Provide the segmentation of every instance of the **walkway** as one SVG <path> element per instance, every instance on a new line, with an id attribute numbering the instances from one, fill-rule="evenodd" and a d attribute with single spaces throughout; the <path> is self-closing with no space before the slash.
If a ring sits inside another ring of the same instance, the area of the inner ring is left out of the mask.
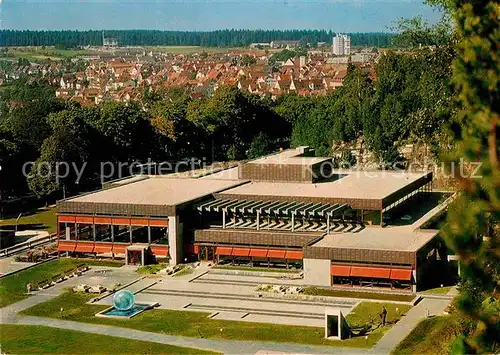
<path id="1" fill-rule="evenodd" d="M 393 348 L 397 346 L 425 316 L 426 310 L 429 310 L 429 314 L 432 316 L 441 314 L 450 303 L 450 299 L 445 299 L 425 298 L 414 307 L 393 327 L 388 331 L 376 345 L 372 348 L 372 352 L 378 354 L 389 354 Z"/>

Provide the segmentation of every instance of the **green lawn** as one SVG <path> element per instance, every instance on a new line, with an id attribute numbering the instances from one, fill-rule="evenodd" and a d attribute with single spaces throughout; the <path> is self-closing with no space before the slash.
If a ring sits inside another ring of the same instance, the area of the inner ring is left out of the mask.
<path id="1" fill-rule="evenodd" d="M 441 295 L 445 295 L 451 290 L 453 286 L 443 286 L 445 287 L 440 287 L 429 289 L 418 293 L 425 294 L 432 294 Z"/>
<path id="2" fill-rule="evenodd" d="M 256 267 L 246 266 L 241 266 L 221 265 L 211 267 L 214 269 L 234 270 L 241 271 L 265 272 L 289 273 L 299 273 L 303 270 L 295 270 L 275 268 Z"/>
<path id="3" fill-rule="evenodd" d="M 309 295 L 322 296 L 333 297 L 356 298 L 370 299 L 386 301 L 393 301 L 410 302 L 416 297 L 413 295 L 407 295 L 384 293 L 369 292 L 365 292 L 350 290 L 340 290 L 317 287 L 306 287 L 303 294 Z"/>
<path id="4" fill-rule="evenodd" d="M 355 332 L 359 333 L 359 328 L 364 327 L 369 323 L 374 323 L 374 329 L 368 333 L 368 338 L 360 336 L 342 341 L 324 339 L 324 328 L 297 326 L 290 326 L 275 324 L 214 320 L 207 317 L 210 313 L 156 309 L 144 312 L 131 319 L 110 319 L 94 317 L 96 313 L 108 307 L 106 306 L 85 304 L 93 295 L 80 293 L 76 294 L 68 292 L 45 303 L 37 305 L 22 312 L 26 315 L 45 317 L 130 328 L 146 331 L 199 338 L 221 338 L 221 327 L 223 331 L 223 339 L 241 340 L 266 341 L 354 347 L 372 347 L 392 325 L 379 326 L 380 320 L 378 316 L 383 303 L 362 303 L 350 314 L 346 318 L 351 324 Z M 385 304 L 388 310 L 388 322 L 394 322 L 408 310 L 410 306 L 389 304 Z M 62 316 L 60 311 L 61 307 L 65 310 Z M 396 307 L 399 307 L 399 314 L 395 311 Z"/>
<path id="5" fill-rule="evenodd" d="M 52 277 L 69 269 L 74 268 L 79 264 L 84 263 L 88 265 L 92 265 L 109 266 L 107 262 L 93 261 L 77 259 L 60 259 L 41 264 L 35 267 L 4 277 L 0 279 L 0 308 L 22 300 L 28 297 L 26 294 L 26 285 L 29 283 L 35 284 Z"/>
<path id="6" fill-rule="evenodd" d="M 0 338 L 2 346 L 2 353 L 27 354 L 194 354 L 216 354 L 218 353 L 189 348 L 180 347 L 169 345 L 114 337 L 77 331 L 40 326 L 16 325 L 0 325 Z"/>
<path id="7" fill-rule="evenodd" d="M 160 264 L 155 264 L 139 267 L 136 272 L 140 274 L 153 274 L 158 272 L 163 269 L 168 265 L 162 263 Z"/>
<path id="8" fill-rule="evenodd" d="M 188 265 L 181 265 L 181 269 L 179 271 L 172 275 L 172 277 L 178 277 L 194 273 L 194 268 Z"/>
<path id="9" fill-rule="evenodd" d="M 457 335 L 461 333 L 462 328 L 458 315 L 449 315 L 447 316 L 440 316 L 424 319 L 414 328 L 406 338 L 393 349 L 392 354 L 396 355 L 411 354 L 447 354 L 451 353 L 451 346 Z"/>
<path id="10" fill-rule="evenodd" d="M 18 222 L 18 230 L 35 229 L 48 231 L 49 233 L 53 233 L 57 231 L 57 224 L 56 211 L 55 207 L 53 208 L 42 208 L 37 210 L 33 212 L 27 213 L 20 218 Z M 16 223 L 16 218 L 9 218 L 11 219 L 0 220 L 0 226 L 10 225 L 14 226 Z"/>

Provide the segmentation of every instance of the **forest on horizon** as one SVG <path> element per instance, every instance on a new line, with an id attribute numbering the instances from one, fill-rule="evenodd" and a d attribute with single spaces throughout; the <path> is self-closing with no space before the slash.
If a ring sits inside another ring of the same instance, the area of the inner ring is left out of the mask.
<path id="1" fill-rule="evenodd" d="M 213 47 L 240 47 L 247 46 L 253 43 L 268 43 L 272 41 L 289 40 L 300 41 L 303 46 L 309 45 L 314 47 L 320 42 L 331 43 L 335 32 L 323 30 L 245 30 L 226 29 L 213 31 L 171 31 L 149 30 L 104 30 L 105 38 L 117 38 L 120 44 L 125 46 L 150 45 L 192 46 Z M 98 46 L 103 44 L 103 30 L 95 30 L 80 31 L 72 30 L 46 31 L 21 30 L 0 30 L 0 46 L 50 46 L 55 45 L 71 47 L 90 45 Z M 350 33 L 352 46 L 367 46 L 386 47 L 391 45 L 394 34 L 381 32 L 373 32 L 369 33 Z"/>

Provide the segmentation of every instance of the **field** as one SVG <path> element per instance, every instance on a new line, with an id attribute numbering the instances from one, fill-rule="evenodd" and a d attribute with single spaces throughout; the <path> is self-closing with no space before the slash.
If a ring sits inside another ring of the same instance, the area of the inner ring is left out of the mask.
<path id="1" fill-rule="evenodd" d="M 77 331 L 40 326 L 16 325 L 0 325 L 0 330 L 2 349 L 2 353 L 27 354 L 194 354 L 217 354 L 217 353 L 195 349 L 142 341 L 114 337 Z"/>
<path id="2" fill-rule="evenodd" d="M 24 58 L 30 60 L 60 60 L 77 56 L 81 55 L 83 56 L 96 54 L 97 52 L 90 51 L 86 50 L 64 50 L 56 49 L 53 47 L 9 47 L 8 51 L 6 55 L 2 54 L 2 58 L 16 59 L 20 58 Z"/>
<path id="3" fill-rule="evenodd" d="M 106 266 L 119 265 L 96 261 L 84 261 L 77 259 L 60 259 L 51 261 L 23 271 L 4 277 L 0 279 L 0 308 L 22 300 L 28 297 L 26 294 L 26 285 L 29 283 L 35 284 L 52 277 L 67 270 L 75 267 L 79 264 L 84 263 L 88 265 L 99 265 Z"/>
<path id="4" fill-rule="evenodd" d="M 393 355 L 416 354 L 446 354 L 451 353 L 451 346 L 457 335 L 463 331 L 458 316 L 454 315 L 448 316 L 439 316 L 422 320 L 410 333 L 392 352 Z"/>
<path id="5" fill-rule="evenodd" d="M 341 290 L 331 289 L 316 287 L 308 287 L 304 290 L 304 294 L 317 296 L 336 297 L 358 298 L 365 299 L 370 299 L 388 301 L 393 301 L 410 302 L 416 297 L 410 294 L 409 295 L 395 294 L 385 293 L 369 292 L 365 292 L 350 290 Z"/>
<path id="6" fill-rule="evenodd" d="M 80 56 L 106 55 L 114 54 L 110 50 L 105 52 L 96 50 L 88 49 L 77 50 L 73 49 L 56 49 L 50 46 L 44 47 L 27 47 L 9 47 L 7 54 L 1 54 L 0 58 L 15 60 L 19 58 L 23 58 L 35 61 L 40 60 L 60 60 Z M 147 52 L 151 51 L 157 53 L 189 54 L 206 52 L 207 53 L 221 53 L 241 51 L 247 51 L 247 48 L 228 48 L 210 47 L 188 46 L 144 46 L 142 47 L 120 47 L 115 50 L 114 55 L 119 56 L 121 52 L 142 52 L 143 50 Z"/>
<path id="7" fill-rule="evenodd" d="M 31 212 L 30 212 L 20 218 L 18 222 L 18 230 L 26 230 L 30 229 L 43 230 L 47 231 L 50 233 L 55 233 L 57 229 L 56 208 L 42 208 Z M 14 226 L 16 223 L 16 218 L 9 218 L 11 219 L 0 220 L 0 226 L 10 225 Z"/>
<path id="8" fill-rule="evenodd" d="M 221 53 L 238 51 L 249 50 L 241 47 L 239 48 L 227 48 L 211 47 L 189 46 L 143 46 L 144 50 L 149 51 L 167 53 L 183 54 L 198 53 L 206 52 L 207 53 Z"/>
<path id="9" fill-rule="evenodd" d="M 129 328 L 145 331 L 199 338 L 222 338 L 226 339 L 282 342 L 367 348 L 374 345 L 390 327 L 392 323 L 396 321 L 409 310 L 410 306 L 393 304 L 371 303 L 362 303 L 350 314 L 346 318 L 358 335 L 361 328 L 366 328 L 367 324 L 374 324 L 374 328 L 364 336 L 364 334 L 342 341 L 324 339 L 324 329 L 320 328 L 300 326 L 291 326 L 275 324 L 215 320 L 207 318 L 210 313 L 156 309 L 145 312 L 131 319 L 122 320 L 116 319 L 97 318 L 94 315 L 108 306 L 85 304 L 92 296 L 87 294 L 76 294 L 68 292 L 45 303 L 37 305 L 22 312 L 25 315 L 62 319 L 89 323 L 100 324 Z M 388 325 L 381 327 L 378 315 L 383 304 L 388 310 Z M 65 309 L 62 315 L 60 311 L 61 307 Z"/>

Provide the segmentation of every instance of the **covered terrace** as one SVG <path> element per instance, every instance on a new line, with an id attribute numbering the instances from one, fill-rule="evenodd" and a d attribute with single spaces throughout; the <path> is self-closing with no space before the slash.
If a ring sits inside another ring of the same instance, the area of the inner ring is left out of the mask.
<path id="1" fill-rule="evenodd" d="M 273 230 L 298 232 L 303 231 L 326 232 L 338 227 L 338 222 L 354 221 L 362 223 L 362 215 L 351 209 L 348 204 L 334 204 L 309 202 L 265 201 L 230 199 L 218 199 L 196 206 L 203 219 L 208 217 L 210 225 L 224 228 L 263 230 Z"/>

